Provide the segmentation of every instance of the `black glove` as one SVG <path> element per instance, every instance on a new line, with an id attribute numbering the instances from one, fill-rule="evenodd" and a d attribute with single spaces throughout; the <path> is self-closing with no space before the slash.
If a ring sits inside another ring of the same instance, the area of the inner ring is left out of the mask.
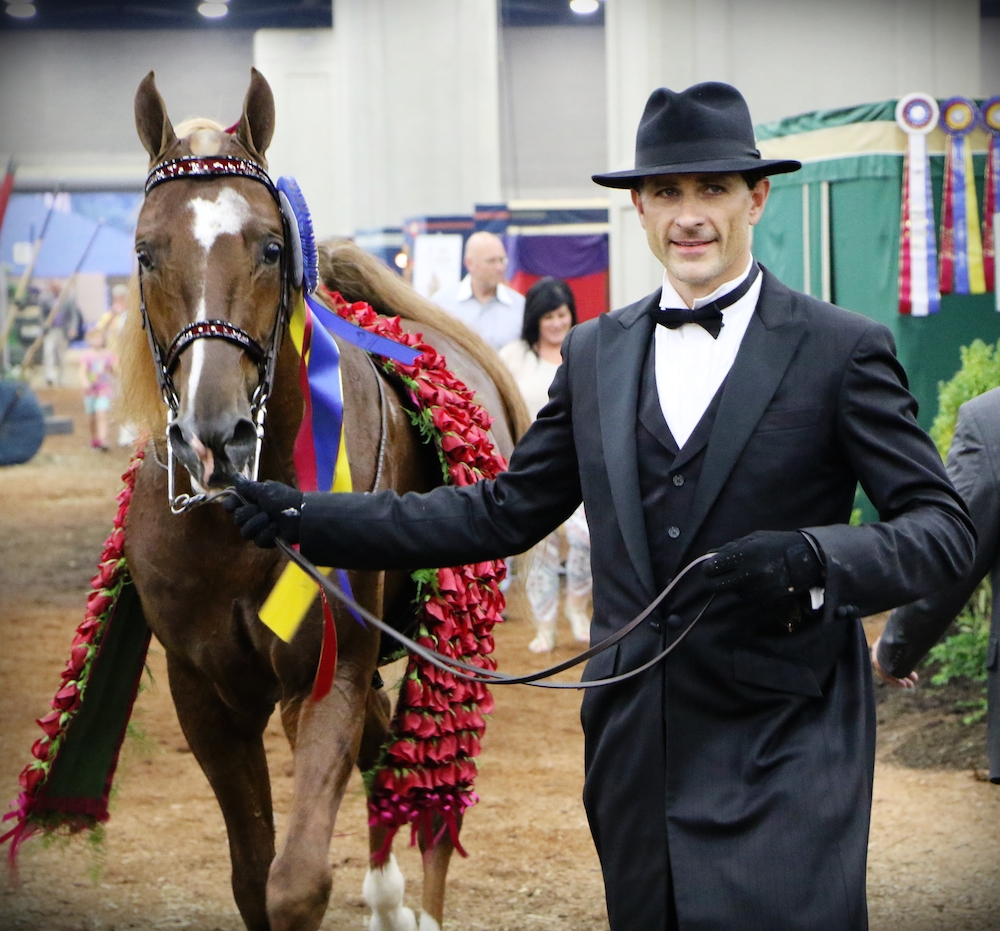
<path id="1" fill-rule="evenodd" d="M 254 542 L 259 547 L 272 549 L 278 536 L 291 545 L 299 541 L 299 526 L 303 497 L 302 492 L 276 481 L 252 482 L 240 476 L 234 478 L 234 488 L 249 503 L 243 504 L 233 495 L 226 496 L 222 501 L 223 508 L 232 514 L 243 538 Z"/>
<path id="2" fill-rule="evenodd" d="M 742 600 L 771 601 L 790 596 L 823 584 L 824 568 L 821 558 L 801 531 L 758 531 L 723 546 L 715 556 L 703 563 L 703 570 L 709 589 L 714 592 L 733 592 Z"/>

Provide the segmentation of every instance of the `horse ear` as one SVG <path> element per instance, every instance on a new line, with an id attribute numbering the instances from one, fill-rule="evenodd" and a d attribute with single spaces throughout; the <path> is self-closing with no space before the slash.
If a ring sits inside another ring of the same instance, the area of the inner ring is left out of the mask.
<path id="1" fill-rule="evenodd" d="M 256 68 L 251 68 L 251 81 L 245 98 L 243 111 L 237 130 L 237 137 L 241 144 L 252 154 L 263 160 L 264 154 L 270 143 L 274 132 L 275 112 L 273 93 L 267 81 Z"/>
<path id="2" fill-rule="evenodd" d="M 137 132 L 142 143 L 153 161 L 161 155 L 177 140 L 171 123 L 167 115 L 165 104 L 155 85 L 154 74 L 151 70 L 140 84 L 136 94 L 134 105 Z"/>

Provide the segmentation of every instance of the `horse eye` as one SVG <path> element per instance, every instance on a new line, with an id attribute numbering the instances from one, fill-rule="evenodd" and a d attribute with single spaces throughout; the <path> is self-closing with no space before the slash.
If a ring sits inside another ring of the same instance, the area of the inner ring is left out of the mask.
<path id="1" fill-rule="evenodd" d="M 141 267 L 146 270 L 151 270 L 153 266 L 152 260 L 148 252 L 144 249 L 139 248 L 136 252 L 138 262 Z"/>
<path id="2" fill-rule="evenodd" d="M 264 247 L 263 254 L 263 259 L 266 264 L 274 264 L 278 262 L 281 256 L 281 245 L 276 242 L 270 242 Z"/>

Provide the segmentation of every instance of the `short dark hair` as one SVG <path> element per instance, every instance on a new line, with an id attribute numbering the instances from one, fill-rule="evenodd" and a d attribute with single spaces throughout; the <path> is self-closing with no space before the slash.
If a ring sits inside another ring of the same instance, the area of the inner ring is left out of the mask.
<path id="1" fill-rule="evenodd" d="M 749 189 L 752 190 L 756 187 L 760 180 L 767 176 L 767 171 L 760 169 L 755 169 L 742 172 L 740 172 Z"/>
<path id="2" fill-rule="evenodd" d="M 526 295 L 521 337 L 529 347 L 534 347 L 540 337 L 539 324 L 542 317 L 564 305 L 570 310 L 573 326 L 578 322 L 573 292 L 565 281 L 554 277 L 548 276 L 541 279 L 529 288 Z"/>
<path id="3" fill-rule="evenodd" d="M 762 178 L 766 177 L 768 173 L 766 169 L 754 169 L 740 172 L 739 172 L 750 190 L 753 190 Z M 632 185 L 632 190 L 641 195 L 646 182 L 649 176 L 643 176 L 636 179 Z"/>

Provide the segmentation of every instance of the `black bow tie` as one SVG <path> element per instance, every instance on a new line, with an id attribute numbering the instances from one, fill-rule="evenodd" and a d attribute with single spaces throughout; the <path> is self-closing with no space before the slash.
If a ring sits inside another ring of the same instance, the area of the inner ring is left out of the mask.
<path id="1" fill-rule="evenodd" d="M 696 323 L 702 326 L 713 338 L 717 338 L 723 326 L 723 317 L 722 310 L 734 304 L 746 294 L 759 274 L 759 267 L 755 261 L 746 278 L 736 288 L 712 302 L 694 310 L 685 308 L 679 309 L 653 307 L 648 312 L 655 323 L 674 329 L 688 323 Z"/>

